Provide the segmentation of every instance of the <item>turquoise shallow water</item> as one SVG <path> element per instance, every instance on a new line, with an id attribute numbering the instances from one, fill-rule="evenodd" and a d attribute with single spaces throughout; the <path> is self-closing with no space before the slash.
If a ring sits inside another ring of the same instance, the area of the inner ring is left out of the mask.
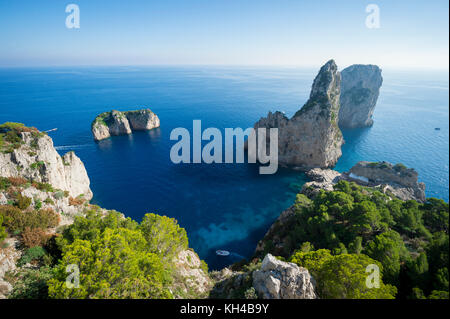
<path id="1" fill-rule="evenodd" d="M 240 164 L 192 164 L 176 165 L 170 162 L 169 153 L 174 142 L 168 138 L 172 129 L 178 127 L 191 128 L 193 119 L 201 119 L 203 128 L 250 127 L 260 117 L 266 115 L 269 110 L 283 110 L 290 117 L 306 102 L 316 69 L 177 67 L 108 67 L 63 68 L 0 69 L 0 121 L 18 121 L 45 130 L 57 127 L 58 131 L 50 133 L 59 152 L 74 150 L 83 161 L 90 177 L 95 202 L 104 207 L 118 210 L 138 220 L 147 212 L 154 212 L 176 218 L 187 230 L 191 245 L 214 269 L 236 261 L 237 256 L 250 256 L 259 240 L 279 213 L 290 205 L 305 179 L 300 173 L 282 169 L 275 175 L 267 176 L 259 175 L 256 165 Z M 360 160 L 384 160 L 403 163 L 416 169 L 420 178 L 427 186 L 427 195 L 449 200 L 448 73 L 428 72 L 404 72 L 383 70 L 384 82 L 374 117 L 375 126 L 365 129 L 344 131 L 345 143 L 337 169 L 346 170 Z M 117 137 L 98 143 L 93 142 L 89 124 L 98 113 L 112 109 L 125 110 L 140 107 L 149 106 L 161 119 L 161 129 Z M 218 257 L 213 253 L 217 248 L 233 251 L 232 257 Z"/>

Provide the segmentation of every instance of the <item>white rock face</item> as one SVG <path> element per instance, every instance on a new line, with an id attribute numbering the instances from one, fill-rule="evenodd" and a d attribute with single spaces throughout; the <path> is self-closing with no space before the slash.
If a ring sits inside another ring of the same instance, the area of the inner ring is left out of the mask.
<path id="1" fill-rule="evenodd" d="M 270 254 L 267 254 L 262 263 L 261 269 L 253 273 L 253 285 L 259 296 L 265 299 L 316 299 L 315 286 L 314 280 L 307 269 L 300 267 L 293 263 L 289 263 L 278 260 Z"/>
<path id="2" fill-rule="evenodd" d="M 341 87 L 339 119 L 339 126 L 343 128 L 354 128 L 371 126 L 373 122 L 372 116 L 375 108 L 382 82 L 381 69 L 375 65 L 353 65 L 341 71 Z"/>
<path id="3" fill-rule="evenodd" d="M 143 109 L 143 110 L 124 112 L 131 126 L 132 130 L 150 130 L 156 128 L 160 126 L 160 121 L 157 115 L 149 109 Z"/>
<path id="4" fill-rule="evenodd" d="M 362 161 L 356 164 L 347 172 L 342 173 L 329 169 L 323 169 L 317 168 L 307 171 L 306 174 L 312 181 L 304 184 L 300 192 L 311 198 L 318 194 L 320 189 L 328 191 L 332 191 L 335 184 L 341 180 L 345 180 L 356 183 L 363 186 L 375 187 L 383 193 L 390 195 L 391 194 L 402 200 L 415 200 L 422 203 L 426 200 L 425 189 L 425 184 L 418 181 L 418 173 L 413 169 L 405 167 L 402 165 L 393 165 L 387 162 L 381 162 L 377 163 Z"/>
<path id="5" fill-rule="evenodd" d="M 131 128 L 128 120 L 124 114 L 124 113 L 114 110 L 113 110 L 108 120 L 107 121 L 109 129 L 110 134 L 112 135 L 131 134 Z"/>
<path id="6" fill-rule="evenodd" d="M 426 199 L 425 192 L 425 184 L 421 182 L 418 182 L 418 174 L 414 169 L 406 167 L 402 165 L 393 165 L 387 162 L 371 163 L 373 162 L 360 161 L 350 169 L 349 173 L 359 176 L 364 177 L 369 180 L 369 185 L 378 185 L 383 186 L 383 192 L 391 191 L 394 195 L 403 200 L 408 200 L 413 199 L 423 203 Z"/>
<path id="7" fill-rule="evenodd" d="M 122 135 L 131 134 L 133 130 L 150 130 L 160 126 L 160 121 L 156 114 L 149 109 L 142 109 L 142 110 L 122 112 L 114 110 L 100 114 L 93 122 L 91 128 L 95 140 L 98 141 L 108 138 L 112 135 Z"/>
<path id="8" fill-rule="evenodd" d="M 15 246 L 17 241 L 13 238 L 7 238 L 2 244 L 8 247 L 4 248 L 0 248 L 0 299 L 6 299 L 8 294 L 10 293 L 13 288 L 11 284 L 4 280 L 4 276 L 8 271 L 13 271 L 17 268 L 16 263 L 20 256 L 20 252 L 16 250 Z"/>
<path id="9" fill-rule="evenodd" d="M 39 138 L 34 138 L 29 132 L 24 132 L 20 134 L 24 143 L 19 149 L 15 149 L 12 153 L 8 154 L 0 153 L 0 176 L 7 177 L 23 177 L 29 180 L 38 182 L 49 183 L 55 188 L 70 192 L 70 196 L 75 197 L 83 195 L 85 199 L 90 200 L 93 195 L 90 189 L 90 181 L 83 163 L 72 151 L 61 157 L 54 148 L 52 139 L 46 135 Z"/>
<path id="10" fill-rule="evenodd" d="M 260 128 L 278 128 L 278 162 L 283 165 L 294 166 L 305 169 L 316 167 L 320 167 L 325 168 L 334 166 L 339 158 L 342 154 L 341 149 L 343 142 L 342 134 L 337 124 L 339 109 L 340 86 L 341 78 L 334 61 L 330 60 L 321 68 L 313 83 L 310 98 L 302 108 L 289 120 L 282 112 L 269 113 L 266 118 L 261 118 L 254 126 L 255 129 Z"/>
<path id="11" fill-rule="evenodd" d="M 200 296 L 206 295 L 212 287 L 212 282 L 208 275 L 201 267 L 201 260 L 195 252 L 191 250 L 182 250 L 177 256 L 174 261 L 177 278 L 181 278 L 184 280 L 179 280 L 181 286 L 181 290 L 186 294 L 190 293 L 195 292 L 195 295 Z M 179 297 L 184 297 L 182 296 L 176 296 Z"/>

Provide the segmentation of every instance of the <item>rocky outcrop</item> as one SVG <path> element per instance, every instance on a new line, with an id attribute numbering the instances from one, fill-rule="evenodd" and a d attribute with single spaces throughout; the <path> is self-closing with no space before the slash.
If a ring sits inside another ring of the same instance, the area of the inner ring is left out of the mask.
<path id="1" fill-rule="evenodd" d="M 418 174 L 413 168 L 408 168 L 402 164 L 393 165 L 387 162 L 371 162 L 361 161 L 351 168 L 347 175 L 347 177 L 357 181 L 367 179 L 367 185 L 372 186 L 379 185 L 383 190 L 385 192 L 389 191 L 401 199 L 404 200 L 414 199 L 420 202 L 424 202 L 426 198 L 425 193 L 425 184 L 421 182 L 418 182 Z"/>
<path id="2" fill-rule="evenodd" d="M 17 268 L 16 263 L 20 256 L 20 252 L 16 249 L 16 245 L 17 241 L 13 238 L 7 238 L 2 244 L 3 247 L 0 247 L 0 299 L 6 299 L 9 294 L 13 288 L 11 284 L 8 281 L 4 280 L 4 277 L 7 272 L 12 272 Z"/>
<path id="3" fill-rule="evenodd" d="M 178 292 L 175 297 L 178 298 L 193 298 L 206 297 L 211 289 L 212 287 L 212 282 L 209 276 L 206 268 L 202 267 L 202 262 L 196 253 L 192 250 L 184 250 L 179 253 L 174 261 L 176 276 L 178 279 L 173 290 Z"/>
<path id="4" fill-rule="evenodd" d="M 320 70 L 313 83 L 309 99 L 303 107 L 289 120 L 282 112 L 269 113 L 267 117 L 260 119 L 254 126 L 255 130 L 258 128 L 278 128 L 278 161 L 280 165 L 294 166 L 306 169 L 314 167 L 330 167 L 334 166 L 341 155 L 341 146 L 343 142 L 342 134 L 337 124 L 339 109 L 340 86 L 341 78 L 334 61 L 330 59 Z"/>
<path id="5" fill-rule="evenodd" d="M 317 297 L 315 291 L 315 282 L 313 278 L 309 273 L 307 269 L 300 267 L 293 263 L 284 262 L 277 259 L 270 254 L 267 254 L 263 260 L 260 270 L 253 272 L 253 285 L 259 296 L 265 299 L 316 299 Z"/>
<path id="6" fill-rule="evenodd" d="M 156 114 L 149 109 L 142 109 L 142 110 L 122 112 L 114 110 L 100 114 L 93 122 L 91 128 L 94 138 L 97 141 L 108 138 L 112 135 L 122 135 L 131 134 L 133 130 L 150 130 L 160 126 L 160 121 Z"/>
<path id="7" fill-rule="evenodd" d="M 330 169 L 325 169 L 315 168 L 305 172 L 306 175 L 311 181 L 304 184 L 302 188 L 301 192 L 310 198 L 314 197 L 322 189 L 328 191 L 333 191 L 333 185 L 335 184 L 342 178 L 342 174 L 334 170 Z"/>
<path id="8" fill-rule="evenodd" d="M 375 65 L 361 65 L 353 65 L 341 71 L 341 90 L 340 99 L 339 126 L 343 128 L 354 128 L 371 126 L 373 122 L 372 116 L 374 111 L 379 94 L 379 91 L 383 80 L 381 74 L 381 69 Z"/>
<path id="9" fill-rule="evenodd" d="M 5 177 L 22 177 L 32 181 L 51 184 L 55 188 L 69 192 L 70 196 L 75 197 L 82 196 L 86 199 L 91 199 L 93 195 L 90 189 L 90 181 L 83 163 L 72 151 L 61 157 L 55 149 L 51 138 L 41 132 L 39 135 L 28 132 L 20 132 L 21 146 L 8 153 L 0 153 L 0 176 Z"/>
<path id="10" fill-rule="evenodd" d="M 426 200 L 425 191 L 425 184 L 418 181 L 418 174 L 414 169 L 405 167 L 402 163 L 394 165 L 387 162 L 370 162 L 360 161 L 347 172 L 342 173 L 332 170 L 315 168 L 306 172 L 307 177 L 312 181 L 305 183 L 300 192 L 311 198 L 315 196 L 321 189 L 329 191 L 333 190 L 333 186 L 341 180 L 351 181 L 363 186 L 376 188 L 383 193 L 388 195 L 392 195 L 402 200 L 415 200 L 422 203 Z"/>

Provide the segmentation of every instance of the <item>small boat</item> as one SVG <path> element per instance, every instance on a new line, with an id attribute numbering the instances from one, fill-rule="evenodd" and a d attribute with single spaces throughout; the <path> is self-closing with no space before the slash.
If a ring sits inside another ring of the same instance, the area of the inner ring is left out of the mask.
<path id="1" fill-rule="evenodd" d="M 436 127 L 435 130 L 437 130 L 437 131 L 441 129 L 438 127 Z"/>
<path id="2" fill-rule="evenodd" d="M 230 254 L 231 253 L 225 250 L 216 250 L 216 254 L 220 256 L 229 256 Z"/>
<path id="3" fill-rule="evenodd" d="M 55 128 L 51 129 L 43 132 L 47 132 L 46 133 L 58 130 L 57 128 Z"/>

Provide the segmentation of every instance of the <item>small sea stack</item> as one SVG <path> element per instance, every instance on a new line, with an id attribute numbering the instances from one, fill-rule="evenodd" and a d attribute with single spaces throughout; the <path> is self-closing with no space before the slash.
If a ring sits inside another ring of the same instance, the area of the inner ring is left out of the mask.
<path id="1" fill-rule="evenodd" d="M 113 135 L 123 135 L 130 134 L 134 131 L 143 130 L 150 130 L 160 126 L 160 121 L 157 115 L 147 108 L 133 111 L 129 111 L 123 112 L 115 110 L 102 113 L 96 117 L 92 124 L 91 129 L 95 140 L 98 141 L 108 138 Z"/>

